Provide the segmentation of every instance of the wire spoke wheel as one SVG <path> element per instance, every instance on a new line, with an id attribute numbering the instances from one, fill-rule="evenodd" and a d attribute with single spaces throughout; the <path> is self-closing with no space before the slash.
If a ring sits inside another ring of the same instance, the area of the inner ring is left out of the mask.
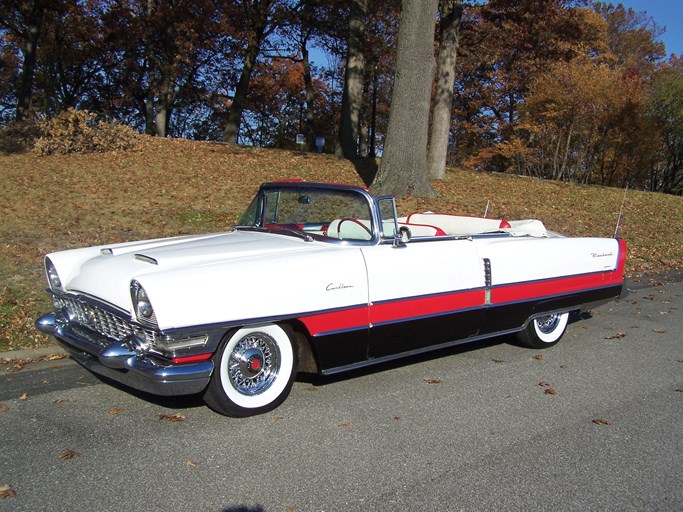
<path id="1" fill-rule="evenodd" d="M 276 342 L 268 335 L 264 333 L 254 333 L 244 337 L 236 345 L 230 355 L 228 363 L 228 373 L 233 387 L 242 394 L 253 395 L 261 393 L 267 389 L 277 377 L 280 367 L 280 353 Z"/>
<path id="2" fill-rule="evenodd" d="M 556 344 L 561 338 L 565 332 L 569 317 L 569 311 L 562 313 L 555 313 L 536 317 L 529 321 L 525 329 L 517 334 L 517 339 L 526 347 L 538 349 L 547 348 Z"/>

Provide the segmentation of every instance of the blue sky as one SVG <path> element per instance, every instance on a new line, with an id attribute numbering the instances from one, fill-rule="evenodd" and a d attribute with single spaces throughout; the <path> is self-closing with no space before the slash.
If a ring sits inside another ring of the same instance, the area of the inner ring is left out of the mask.
<path id="1" fill-rule="evenodd" d="M 683 23 L 683 0 L 620 0 L 622 1 L 612 0 L 613 4 L 622 3 L 626 8 L 630 7 L 639 12 L 644 11 L 654 18 L 655 22 L 659 25 L 666 28 L 666 31 L 660 40 L 665 43 L 667 54 L 675 53 L 679 55 L 683 55 L 683 31 L 680 30 Z"/>

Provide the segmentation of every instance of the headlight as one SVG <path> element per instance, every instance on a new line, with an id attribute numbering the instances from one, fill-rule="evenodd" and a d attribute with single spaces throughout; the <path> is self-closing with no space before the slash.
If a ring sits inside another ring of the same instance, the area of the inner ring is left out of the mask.
<path id="1" fill-rule="evenodd" d="M 149 298 L 146 292 L 139 282 L 135 281 L 131 281 L 131 295 L 134 313 L 138 321 L 144 324 L 157 328 L 157 322 L 155 314 Z"/>
<path id="2" fill-rule="evenodd" d="M 45 266 L 46 276 L 51 290 L 56 291 L 64 291 L 62 283 L 55 266 L 49 258 L 45 258 Z"/>

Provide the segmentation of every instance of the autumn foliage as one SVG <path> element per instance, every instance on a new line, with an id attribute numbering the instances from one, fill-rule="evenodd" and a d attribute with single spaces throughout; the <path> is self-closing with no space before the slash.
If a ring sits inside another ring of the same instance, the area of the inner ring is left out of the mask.
<path id="1" fill-rule="evenodd" d="M 352 158 L 373 157 L 383 153 L 397 68 L 397 41 L 404 3 L 394 0 L 334 2 L 327 0 L 176 0 L 111 2 L 103 0 L 79 2 L 37 0 L 32 2 L 8 1 L 0 6 L 0 125 L 13 121 L 48 120 L 72 109 L 91 112 L 99 118 L 118 122 L 150 135 L 230 142 L 265 147 L 294 148 L 298 134 L 305 136 L 304 148 L 313 152 L 317 135 L 325 138 L 325 149 Z M 602 2 L 489 0 L 470 4 L 453 0 L 441 0 L 435 24 L 444 28 L 452 12 L 462 13 L 447 31 L 435 30 L 434 53 L 441 63 L 449 63 L 434 80 L 433 94 L 452 103 L 451 115 L 443 108 L 430 114 L 436 125 L 451 125 L 447 148 L 447 165 L 465 165 L 479 170 L 505 172 L 567 181 L 679 193 L 683 185 L 683 77 L 680 56 L 669 56 L 659 38 L 663 30 L 645 13 Z M 16 126 L 2 134 L 5 151 L 21 151 L 30 146 L 31 129 Z M 443 152 L 444 131 L 436 128 L 428 144 Z M 447 74 L 454 95 L 437 88 Z M 59 143 L 53 139 L 39 146 L 49 153 Z M 409 138 L 417 119 L 400 127 Z M 430 33 L 433 27 L 422 27 L 418 33 Z M 431 174 L 440 177 L 442 163 Z M 448 47 L 457 57 L 439 51 Z M 70 141 L 66 150 L 79 150 Z M 414 150 L 399 157 L 408 160 Z"/>

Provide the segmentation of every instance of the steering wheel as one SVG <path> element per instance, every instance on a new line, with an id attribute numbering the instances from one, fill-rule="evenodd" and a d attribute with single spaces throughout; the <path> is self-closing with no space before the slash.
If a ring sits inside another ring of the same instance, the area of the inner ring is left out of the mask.
<path id="1" fill-rule="evenodd" d="M 342 239 L 341 234 L 341 227 L 344 222 L 350 222 L 360 227 L 367 233 L 369 237 L 367 240 L 372 240 L 373 234 L 369 227 L 364 224 L 357 219 L 351 218 L 342 218 L 337 226 L 337 232 L 340 239 Z"/>

